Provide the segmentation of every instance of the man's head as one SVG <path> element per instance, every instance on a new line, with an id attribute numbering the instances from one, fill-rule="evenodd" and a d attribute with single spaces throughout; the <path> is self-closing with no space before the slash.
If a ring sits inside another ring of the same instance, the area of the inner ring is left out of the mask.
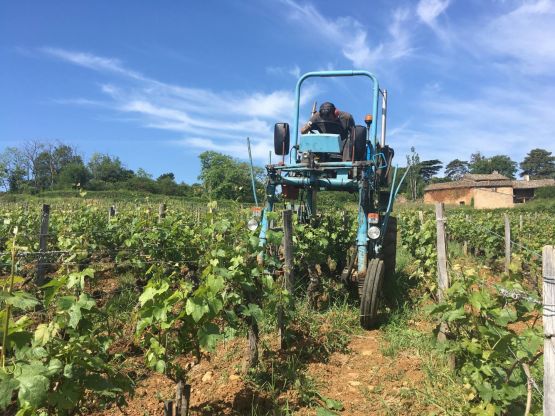
<path id="1" fill-rule="evenodd" d="M 320 117 L 324 120 L 335 120 L 336 116 L 336 109 L 333 103 L 329 102 L 325 102 L 320 106 L 319 113 Z"/>

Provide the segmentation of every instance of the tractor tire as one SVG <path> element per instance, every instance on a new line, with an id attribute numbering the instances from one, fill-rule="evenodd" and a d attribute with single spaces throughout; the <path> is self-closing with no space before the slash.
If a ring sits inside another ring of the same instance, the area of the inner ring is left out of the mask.
<path id="1" fill-rule="evenodd" d="M 377 315 L 380 298 L 380 294 L 384 276 L 384 261 L 378 258 L 369 260 L 366 275 L 361 292 L 360 317 L 361 326 L 365 329 L 374 329 L 377 325 Z"/>
<path id="2" fill-rule="evenodd" d="M 361 161 L 366 159 L 366 149 L 367 127 L 358 125 L 360 126 L 355 126 L 354 131 L 354 161 Z"/>
<path id="3" fill-rule="evenodd" d="M 289 152 L 290 140 L 290 136 L 289 125 L 286 123 L 276 123 L 274 127 L 274 153 L 277 155 L 287 155 Z"/>
<path id="4" fill-rule="evenodd" d="M 389 217 L 387 229 L 384 238 L 381 257 L 384 262 L 384 273 L 385 277 L 384 282 L 384 296 L 388 304 L 394 304 L 396 281 L 395 283 L 396 261 L 397 231 L 397 219 L 394 217 Z"/>
<path id="5" fill-rule="evenodd" d="M 385 275 L 386 279 L 390 279 L 394 277 L 396 265 L 396 257 L 397 235 L 397 219 L 390 216 L 388 221 L 387 228 L 384 238 L 383 243 L 382 253 L 382 257 L 384 261 L 385 271 Z"/>

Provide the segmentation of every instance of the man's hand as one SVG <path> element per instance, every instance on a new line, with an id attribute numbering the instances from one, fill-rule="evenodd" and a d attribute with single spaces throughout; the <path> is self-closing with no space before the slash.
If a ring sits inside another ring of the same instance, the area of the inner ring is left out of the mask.
<path id="1" fill-rule="evenodd" d="M 301 133 L 304 134 L 308 133 L 310 130 L 313 122 L 309 121 L 301 128 Z"/>

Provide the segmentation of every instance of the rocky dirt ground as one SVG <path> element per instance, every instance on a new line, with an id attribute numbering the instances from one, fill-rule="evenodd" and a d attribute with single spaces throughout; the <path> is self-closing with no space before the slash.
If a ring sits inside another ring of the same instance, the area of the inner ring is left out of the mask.
<path id="1" fill-rule="evenodd" d="M 394 357 L 383 354 L 387 344 L 379 329 L 351 336 L 347 349 L 343 352 L 333 352 L 322 361 L 310 359 L 298 367 L 301 379 L 310 381 L 310 392 L 316 400 L 302 400 L 302 386 L 294 385 L 272 386 L 272 377 L 262 386 L 241 372 L 244 341 L 236 340 L 220 345 L 210 360 L 202 360 L 200 364 L 194 365 L 189 372 L 189 382 L 192 386 L 190 415 L 280 415 L 284 414 L 307 415 L 328 415 L 332 414 L 349 415 L 417 415 L 428 414 L 432 411 L 420 402 L 414 399 L 415 391 L 425 378 L 418 356 L 406 355 L 402 352 Z M 135 388 L 134 396 L 128 398 L 128 406 L 121 409 L 115 407 L 95 414 L 99 416 L 120 415 L 140 416 L 151 415 L 163 415 L 163 401 L 175 396 L 175 383 L 161 374 L 149 373 Z M 268 340 L 264 341 L 266 349 L 262 356 L 262 365 L 271 366 L 270 376 L 275 371 L 275 384 L 281 383 L 280 375 L 283 369 L 276 368 L 285 362 L 287 354 L 281 355 Z M 326 413 L 317 405 L 325 407 L 322 398 L 340 402 L 344 409 Z"/>

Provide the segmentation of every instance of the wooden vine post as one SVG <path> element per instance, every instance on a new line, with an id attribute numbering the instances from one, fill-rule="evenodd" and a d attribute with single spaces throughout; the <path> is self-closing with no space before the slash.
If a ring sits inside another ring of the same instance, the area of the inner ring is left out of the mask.
<path id="1" fill-rule="evenodd" d="M 191 391 L 191 385 L 183 383 L 182 381 L 179 381 L 176 386 L 176 393 L 175 402 L 169 400 L 164 403 L 164 416 L 189 416 L 189 407 Z M 175 404 L 175 414 L 174 411 L 174 402 Z"/>
<path id="2" fill-rule="evenodd" d="M 289 209 L 283 211 L 283 228 L 284 232 L 283 243 L 284 256 L 283 281 L 285 289 L 292 295 L 294 286 L 293 265 L 293 234 L 292 211 Z M 285 349 L 285 328 L 284 305 L 280 304 L 278 307 L 277 315 L 280 349 Z M 291 308 L 294 305 L 290 304 L 286 306 Z"/>
<path id="3" fill-rule="evenodd" d="M 436 203 L 435 207 L 436 219 L 437 241 L 437 255 L 438 277 L 438 300 L 443 301 L 445 292 L 449 286 L 449 281 L 447 267 L 447 249 L 445 227 L 444 207 L 443 203 Z"/>
<path id="4" fill-rule="evenodd" d="M 113 205 L 109 207 L 108 214 L 108 220 L 109 220 L 114 217 L 115 217 L 116 213 L 116 209 L 114 205 Z"/>
<path id="5" fill-rule="evenodd" d="M 166 216 L 166 204 L 164 203 L 160 203 L 158 213 L 158 221 L 161 222 Z"/>
<path id="6" fill-rule="evenodd" d="M 435 208 L 436 220 L 437 242 L 438 289 L 438 301 L 440 302 L 445 299 L 445 293 L 449 287 L 449 280 L 447 264 L 447 248 L 445 226 L 446 219 L 444 212 L 444 203 L 436 203 Z M 447 326 L 445 322 L 442 322 L 439 327 L 438 338 L 438 342 L 445 342 Z M 455 367 L 455 359 L 454 355 L 449 355 L 449 365 L 453 370 Z"/>
<path id="7" fill-rule="evenodd" d="M 36 282 L 37 285 L 40 286 L 47 282 L 45 280 L 46 268 L 46 261 L 45 254 L 47 250 L 48 231 L 49 223 L 50 206 L 44 203 L 42 207 L 41 218 L 40 230 L 39 239 L 39 252 L 40 252 L 37 265 Z"/>
<path id="8" fill-rule="evenodd" d="M 463 243 L 463 253 L 466 257 L 468 254 L 468 242 L 466 239 Z M 466 222 L 469 223 L 470 221 L 469 215 L 467 214 L 466 213 L 465 218 Z"/>
<path id="9" fill-rule="evenodd" d="M 438 280 L 438 291 L 437 296 L 439 302 L 444 301 L 445 293 L 449 286 L 449 281 L 447 267 L 447 258 L 446 239 L 445 226 L 444 207 L 443 203 L 436 203 L 435 206 L 436 221 L 437 241 L 437 258 Z M 438 340 L 442 342 L 446 340 L 445 333 L 445 325 L 443 322 L 440 326 L 440 330 L 438 334 Z"/>
<path id="10" fill-rule="evenodd" d="M 555 415 L 555 246 L 544 246 L 542 255 L 543 295 L 543 315 L 544 337 L 544 377 L 543 381 L 544 393 L 544 400 L 543 407 L 544 415 L 549 416 Z"/>
<path id="11" fill-rule="evenodd" d="M 504 213 L 504 228 L 505 250 L 505 257 L 504 270 L 508 274 L 511 261 L 511 236 L 510 223 L 509 219 L 508 214 Z"/>
<path id="12" fill-rule="evenodd" d="M 174 405 L 172 400 L 167 400 L 165 401 L 164 402 L 164 416 L 173 416 L 173 409 Z"/>
<path id="13" fill-rule="evenodd" d="M 283 213 L 284 239 L 284 268 L 285 288 L 291 293 L 294 287 L 293 262 L 293 235 L 292 210 L 284 210 Z"/>

